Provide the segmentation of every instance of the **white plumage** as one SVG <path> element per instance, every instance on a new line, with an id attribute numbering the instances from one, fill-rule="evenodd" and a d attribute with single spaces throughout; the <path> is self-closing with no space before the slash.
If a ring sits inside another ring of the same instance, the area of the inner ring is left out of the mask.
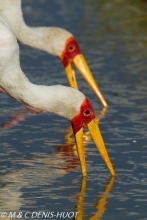
<path id="1" fill-rule="evenodd" d="M 15 35 L 12 32 L 5 23 L 1 17 L 0 20 L 0 52 L 1 50 L 0 57 L 0 86 L 12 97 L 19 102 L 23 104 L 31 106 L 42 111 L 52 112 L 67 118 L 67 119 L 71 120 L 75 115 L 79 113 L 81 105 L 85 98 L 85 97 L 81 92 L 77 90 L 72 88 L 59 85 L 55 86 L 51 86 L 37 85 L 31 83 L 22 71 L 20 67 L 19 54 L 19 49 Z"/>
<path id="2" fill-rule="evenodd" d="M 0 0 L 0 14 L 5 20 L 9 25 L 20 42 L 31 47 L 45 51 L 48 53 L 59 57 L 63 51 L 65 44 L 66 40 L 70 37 L 72 37 L 72 34 L 64 29 L 56 27 L 29 27 L 24 21 L 21 6 L 21 0 Z"/>
<path id="3" fill-rule="evenodd" d="M 56 27 L 30 27 L 24 22 L 23 15 L 21 7 L 21 0 L 0 0 L 0 14 L 6 21 L 20 42 L 31 47 L 45 51 L 50 54 L 59 57 L 64 67 L 70 86 L 74 88 L 78 88 L 74 71 L 73 64 L 75 65 L 84 78 L 98 98 L 104 107 L 108 106 L 96 83 L 84 57 L 81 52 L 78 44 L 74 38 L 72 34 L 64 29 Z"/>
<path id="4" fill-rule="evenodd" d="M 87 126 L 91 134 L 102 157 L 111 173 L 114 177 L 116 175 L 110 160 L 98 127 L 97 122 L 92 107 L 90 103 L 81 92 L 75 89 L 68 87 L 58 85 L 54 86 L 36 85 L 30 82 L 22 71 L 20 66 L 19 55 L 19 49 L 16 38 L 12 31 L 6 23 L 3 18 L 0 17 L 0 87 L 10 96 L 19 102 L 25 105 L 30 106 L 38 110 L 45 111 L 57 114 L 66 118 L 71 121 L 77 145 L 78 152 L 81 164 L 82 174 L 86 177 L 86 168 L 84 151 L 83 140 L 83 126 Z M 59 41 L 60 47 L 63 52 L 64 48 L 62 42 L 63 41 Z M 81 60 L 79 63 L 81 64 Z"/>

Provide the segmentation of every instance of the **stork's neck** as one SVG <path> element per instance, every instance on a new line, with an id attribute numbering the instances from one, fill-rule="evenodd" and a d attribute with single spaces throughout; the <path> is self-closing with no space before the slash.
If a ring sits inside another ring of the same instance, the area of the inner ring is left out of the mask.
<path id="1" fill-rule="evenodd" d="M 21 7 L 21 0 L 0 0 L 0 14 L 5 20 L 20 42 L 28 46 L 48 52 L 50 54 L 60 57 L 61 53 L 62 53 L 67 39 L 72 36 L 72 34 L 64 29 L 56 27 L 31 27 L 27 26 L 25 22 L 24 23 L 23 15 Z"/>
<path id="2" fill-rule="evenodd" d="M 5 0 L 2 7 L 0 4 L 0 14 L 5 20 L 12 30 L 16 36 L 19 41 L 24 44 L 31 47 L 35 47 L 34 48 L 46 51 L 45 45 L 44 45 L 42 40 L 40 39 L 43 39 L 44 32 L 43 34 L 45 28 L 32 28 L 26 25 L 26 24 L 24 21 L 22 12 L 21 7 L 21 1 L 19 0 Z"/>
<path id="3" fill-rule="evenodd" d="M 79 113 L 81 104 L 84 101 L 85 97 L 81 92 L 77 90 L 72 88 L 59 85 L 55 86 L 50 86 L 38 85 L 31 83 L 22 71 L 19 65 L 19 61 L 17 61 L 13 59 L 12 64 L 2 70 L 0 68 L 0 87 L 2 87 L 10 96 L 16 100 L 21 103 L 39 110 L 54 113 L 64 117 L 70 120 L 77 114 Z"/>
<path id="4" fill-rule="evenodd" d="M 45 34 L 46 30 L 46 28 L 32 28 L 26 25 L 25 21 L 24 23 L 23 15 L 21 7 L 21 0 L 0 0 L 0 14 L 5 20 L 8 24 L 16 36 L 19 41 L 24 44 L 34 48 L 46 51 L 47 49 L 42 39 Z"/>

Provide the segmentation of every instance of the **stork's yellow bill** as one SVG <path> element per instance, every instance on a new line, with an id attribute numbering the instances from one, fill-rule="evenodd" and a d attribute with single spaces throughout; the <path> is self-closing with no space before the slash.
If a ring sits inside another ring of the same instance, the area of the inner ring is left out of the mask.
<path id="1" fill-rule="evenodd" d="M 85 155 L 83 141 L 83 127 L 86 125 L 93 139 L 100 154 L 104 161 L 112 176 L 116 176 L 116 174 L 113 167 L 107 152 L 104 142 L 102 138 L 101 133 L 98 126 L 97 120 L 95 117 L 93 109 L 88 99 L 85 99 L 81 106 L 81 108 L 79 114 L 74 117 L 71 121 L 77 145 L 77 148 L 80 160 L 81 166 L 81 168 L 83 176 L 86 176 L 86 170 Z"/>
<path id="2" fill-rule="evenodd" d="M 65 69 L 66 74 L 69 82 L 70 86 L 74 88 L 78 88 L 76 80 L 75 73 L 73 67 L 75 65 L 81 74 L 89 85 L 100 101 L 104 107 L 107 107 L 107 104 L 92 74 L 90 70 L 84 57 L 81 52 L 78 44 L 74 38 L 75 37 L 71 37 L 69 38 L 68 38 L 65 44 L 65 47 L 60 57 L 61 60 Z"/>

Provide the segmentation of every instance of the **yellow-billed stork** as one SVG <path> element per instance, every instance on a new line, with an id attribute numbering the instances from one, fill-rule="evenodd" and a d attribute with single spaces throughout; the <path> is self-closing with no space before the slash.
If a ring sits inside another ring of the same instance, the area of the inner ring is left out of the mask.
<path id="1" fill-rule="evenodd" d="M 108 155 L 97 123 L 92 106 L 88 100 L 83 93 L 76 89 L 59 85 L 52 86 L 38 85 L 31 83 L 24 73 L 22 71 L 20 66 L 19 53 L 19 47 L 15 36 L 3 18 L 0 17 L 0 87 L 11 97 L 20 103 L 34 108 L 40 111 L 44 112 L 49 112 L 57 114 L 66 118 L 71 121 L 76 142 L 81 165 L 82 175 L 86 177 L 86 171 L 85 156 L 83 144 L 83 128 L 85 125 L 88 129 L 98 149 L 110 172 L 114 176 L 116 175 Z"/>
<path id="2" fill-rule="evenodd" d="M 0 0 L 0 14 L 11 28 L 20 42 L 31 47 L 45 51 L 50 54 L 59 57 L 64 67 L 70 86 L 74 88 L 77 88 L 75 73 L 73 68 L 73 64 L 74 64 L 87 82 L 100 101 L 104 107 L 107 107 L 107 103 L 104 98 L 88 66 L 84 57 L 81 52 L 78 44 L 72 34 L 64 29 L 55 27 L 28 27 L 24 21 L 21 6 L 21 0 Z"/>

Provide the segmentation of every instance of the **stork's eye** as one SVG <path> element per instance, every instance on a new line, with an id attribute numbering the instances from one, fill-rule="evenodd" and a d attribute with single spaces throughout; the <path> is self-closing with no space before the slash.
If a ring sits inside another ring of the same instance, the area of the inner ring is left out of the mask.
<path id="1" fill-rule="evenodd" d="M 73 52 L 75 50 L 75 46 L 71 45 L 68 46 L 68 51 L 71 52 Z"/>
<path id="2" fill-rule="evenodd" d="M 84 111 L 84 115 L 87 116 L 89 116 L 91 113 L 92 112 L 88 109 Z"/>

